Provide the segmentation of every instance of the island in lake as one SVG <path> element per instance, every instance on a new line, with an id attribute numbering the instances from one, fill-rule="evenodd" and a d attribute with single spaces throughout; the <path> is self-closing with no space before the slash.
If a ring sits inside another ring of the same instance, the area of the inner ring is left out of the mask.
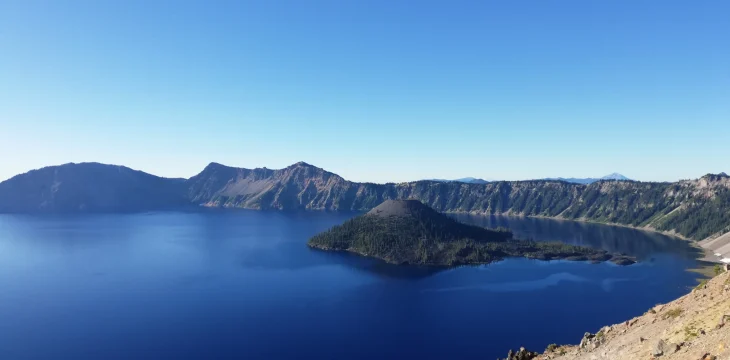
<path id="1" fill-rule="evenodd" d="M 398 264 L 441 266 L 450 266 L 491 263 L 510 257 L 523 257 L 544 260 L 555 260 L 560 259 L 597 262 L 610 261 L 620 265 L 627 265 L 635 263 L 634 259 L 626 255 L 612 254 L 602 250 L 570 245 L 557 242 L 540 242 L 513 239 L 512 233 L 507 230 L 497 229 L 488 229 L 462 223 L 436 211 L 417 200 L 387 200 L 366 214 L 356 217 L 315 236 L 309 240 L 308 245 L 313 248 L 334 251 L 346 251 L 383 260 L 389 263 Z"/>

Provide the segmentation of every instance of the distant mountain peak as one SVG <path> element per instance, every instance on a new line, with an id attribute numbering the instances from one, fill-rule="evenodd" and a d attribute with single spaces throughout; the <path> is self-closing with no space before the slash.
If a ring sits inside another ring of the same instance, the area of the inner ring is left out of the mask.
<path id="1" fill-rule="evenodd" d="M 466 178 L 462 178 L 453 180 L 455 182 L 469 183 L 476 184 L 484 184 L 489 182 L 490 181 L 486 180 L 480 178 L 468 177 L 464 177 Z"/>
<path id="2" fill-rule="evenodd" d="M 316 167 L 312 165 L 303 161 L 300 161 L 296 163 L 291 165 L 290 167 Z"/>
<path id="3" fill-rule="evenodd" d="M 452 179 L 454 180 L 440 179 L 426 179 L 425 181 L 447 182 L 467 183 L 470 184 L 485 184 L 490 182 L 491 181 L 479 178 L 469 177 L 464 177 L 466 178 Z"/>
<path id="4" fill-rule="evenodd" d="M 632 181 L 632 179 L 628 178 L 621 174 L 613 172 L 615 173 L 604 176 L 600 178 L 564 178 L 560 177 L 556 178 L 545 178 L 540 180 L 555 180 L 587 185 L 599 181 L 605 180 L 626 181 Z"/>
<path id="5" fill-rule="evenodd" d="M 621 180 L 625 181 L 626 180 L 630 180 L 629 178 L 621 174 L 615 172 L 608 175 L 601 177 L 601 180 Z"/>
<path id="6" fill-rule="evenodd" d="M 215 162 L 211 162 L 204 168 L 206 169 L 219 168 L 223 168 L 228 167 L 228 166 Z"/>
<path id="7" fill-rule="evenodd" d="M 250 169 L 244 168 L 233 167 L 222 164 L 215 162 L 210 162 L 205 168 L 204 170 L 226 169 L 243 170 L 248 170 Z M 288 166 L 284 169 L 305 168 L 312 168 L 317 169 L 317 167 L 303 161 L 301 161 Z M 272 170 L 266 167 L 256 168 L 252 170 Z"/>

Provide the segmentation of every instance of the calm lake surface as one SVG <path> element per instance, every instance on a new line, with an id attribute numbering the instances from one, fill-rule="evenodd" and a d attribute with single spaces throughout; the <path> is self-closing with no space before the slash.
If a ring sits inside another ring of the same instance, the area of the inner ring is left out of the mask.
<path id="1" fill-rule="evenodd" d="M 625 228 L 554 220 L 495 217 L 455 216 L 461 220 L 485 226 L 507 226 L 519 237 L 586 245 L 638 256 L 640 263 L 626 267 L 563 261 L 545 262 L 515 258 L 485 266 L 441 270 L 392 266 L 356 256 L 311 250 L 304 245 L 310 236 L 348 219 L 356 214 L 235 211 L 202 211 L 115 215 L 53 216 L 0 215 L 0 359 L 201 359 L 224 358 L 253 359 L 370 359 L 389 358 L 448 359 L 465 358 L 494 359 L 521 345 L 539 351 L 551 343 L 579 343 L 583 333 L 639 315 L 655 304 L 671 300 L 688 292 L 697 276 L 685 270 L 695 266 L 694 252 L 685 242 L 657 234 Z"/>

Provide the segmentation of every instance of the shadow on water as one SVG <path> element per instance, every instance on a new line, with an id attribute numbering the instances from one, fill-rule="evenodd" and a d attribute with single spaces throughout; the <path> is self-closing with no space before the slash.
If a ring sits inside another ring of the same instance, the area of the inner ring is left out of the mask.
<path id="1" fill-rule="evenodd" d="M 427 277 L 444 270 L 444 268 L 415 266 L 401 266 L 386 263 L 382 261 L 345 252 L 331 252 L 308 248 L 305 243 L 316 234 L 360 214 L 356 212 L 275 211 L 264 211 L 216 209 L 207 209 L 195 214 L 196 221 L 200 221 L 206 238 L 209 242 L 209 247 L 216 247 L 215 251 L 226 251 L 236 254 L 238 264 L 244 268 L 255 269 L 274 269 L 294 271 L 312 267 L 339 265 L 383 278 L 400 279 L 418 279 Z"/>
<path id="2" fill-rule="evenodd" d="M 311 249 L 309 251 L 320 253 L 327 257 L 330 263 L 335 263 L 348 266 L 356 270 L 383 278 L 398 279 L 410 279 L 415 280 L 429 277 L 443 271 L 448 269 L 444 267 L 424 266 L 402 265 L 389 264 L 381 260 L 364 257 L 359 255 L 346 252 L 326 252 L 321 250 Z"/>

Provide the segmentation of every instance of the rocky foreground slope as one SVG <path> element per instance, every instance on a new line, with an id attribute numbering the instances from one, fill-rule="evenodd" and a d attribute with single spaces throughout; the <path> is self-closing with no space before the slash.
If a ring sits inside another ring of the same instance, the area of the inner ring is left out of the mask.
<path id="1" fill-rule="evenodd" d="M 586 333 L 577 345 L 551 346 L 541 355 L 524 350 L 511 353 L 508 360 L 593 360 L 600 359 L 623 360 L 655 359 L 682 360 L 730 360 L 730 273 L 726 272 L 700 285 L 689 294 L 669 303 L 656 306 L 643 315 L 620 323 L 604 327 L 594 334 Z"/>

